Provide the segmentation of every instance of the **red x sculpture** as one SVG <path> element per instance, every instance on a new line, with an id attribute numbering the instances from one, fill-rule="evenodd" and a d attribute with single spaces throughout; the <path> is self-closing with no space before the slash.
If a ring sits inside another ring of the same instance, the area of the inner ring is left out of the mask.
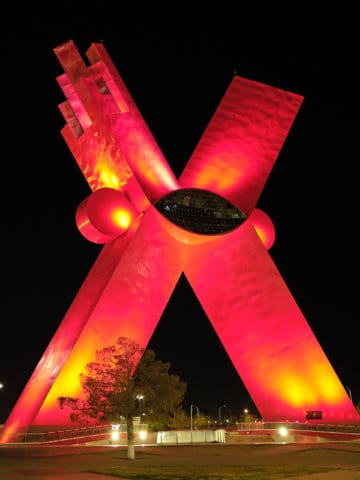
<path id="1" fill-rule="evenodd" d="M 81 203 L 75 215 L 79 230 L 88 240 L 105 245 L 5 423 L 1 443 L 9 442 L 32 425 L 66 425 L 71 423 L 68 410 L 58 408 L 58 396 L 82 397 L 79 375 L 94 358 L 95 351 L 112 344 L 121 336 L 130 337 L 143 346 L 148 344 L 181 274 L 186 276 L 240 377 L 265 421 L 301 421 L 311 417 L 323 422 L 344 422 L 359 421 L 359 415 L 268 253 L 274 239 L 273 225 L 265 213 L 256 208 L 257 201 L 304 98 L 295 94 L 235 76 L 179 179 L 173 173 L 102 44 L 92 44 L 86 53 L 90 66 L 85 64 L 73 42 L 69 41 L 53 49 L 65 72 L 57 79 L 67 100 L 59 108 L 67 122 L 61 133 L 93 192 Z"/>

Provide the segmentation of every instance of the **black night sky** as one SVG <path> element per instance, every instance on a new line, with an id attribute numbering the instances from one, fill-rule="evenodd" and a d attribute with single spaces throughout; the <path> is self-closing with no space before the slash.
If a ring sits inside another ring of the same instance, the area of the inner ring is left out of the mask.
<path id="1" fill-rule="evenodd" d="M 283 277 L 343 384 L 356 404 L 360 401 L 357 270 L 359 262 L 356 206 L 358 198 L 357 160 L 358 156 L 354 78 L 355 50 L 353 29 L 348 23 L 352 12 L 332 14 L 320 21 L 306 15 L 295 24 L 291 14 L 275 24 L 233 6 L 209 7 L 196 11 L 175 6 L 159 9 L 137 5 L 115 14 L 112 10 L 72 14 L 66 11 L 47 13 L 29 12 L 25 26 L 12 18 L 2 19 L 15 27 L 2 32 L 2 288 L 2 303 L 0 379 L 4 386 L 0 393 L 0 423 L 5 420 L 46 348 L 101 249 L 82 238 L 75 225 L 75 208 L 91 192 L 59 132 L 65 122 L 57 107 L 64 99 L 55 77 L 63 73 L 52 49 L 71 38 L 82 54 L 94 42 L 102 41 L 176 175 L 182 171 L 234 74 L 302 95 L 305 99 L 257 205 L 271 217 L 278 235 L 270 253 Z M 195 404 L 206 414 L 215 415 L 220 405 L 225 405 L 234 412 L 255 407 L 212 330 L 190 286 L 183 280 L 176 289 L 149 345 L 188 385 L 185 405 Z"/>

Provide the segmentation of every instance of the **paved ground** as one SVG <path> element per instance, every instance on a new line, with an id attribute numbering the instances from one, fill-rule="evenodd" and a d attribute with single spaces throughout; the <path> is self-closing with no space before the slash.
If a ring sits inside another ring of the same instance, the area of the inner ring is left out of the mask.
<path id="1" fill-rule="evenodd" d="M 360 480 L 360 442 L 346 442 L 326 443 L 306 444 L 246 444 L 238 445 L 218 444 L 171 446 L 154 446 L 136 447 L 136 465 L 145 469 L 156 466 L 195 465 L 231 466 L 253 466 L 265 465 L 284 466 L 295 465 L 325 467 L 332 468 L 331 472 L 290 478 L 293 480 Z M 0 480 L 114 480 L 114 477 L 85 473 L 94 468 L 111 468 L 131 461 L 126 459 L 126 447 L 100 446 L 60 446 L 54 447 L 0 445 Z"/>

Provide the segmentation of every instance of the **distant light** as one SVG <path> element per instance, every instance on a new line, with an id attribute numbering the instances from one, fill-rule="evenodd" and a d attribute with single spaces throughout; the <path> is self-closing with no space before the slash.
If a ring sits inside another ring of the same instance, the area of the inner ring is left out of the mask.
<path id="1" fill-rule="evenodd" d="M 4 384 L 2 383 L 0 383 L 0 388 L 1 390 L 4 386 Z"/>
<path id="2" fill-rule="evenodd" d="M 284 437 L 288 435 L 288 429 L 285 427 L 280 427 L 278 431 L 279 431 L 280 436 Z"/>
<path id="3" fill-rule="evenodd" d="M 145 431 L 140 431 L 139 433 L 139 437 L 141 440 L 145 440 L 147 437 L 147 432 Z"/>
<path id="4" fill-rule="evenodd" d="M 120 437 L 120 424 L 112 424 L 111 427 L 111 440 L 114 441 L 118 441 Z"/>

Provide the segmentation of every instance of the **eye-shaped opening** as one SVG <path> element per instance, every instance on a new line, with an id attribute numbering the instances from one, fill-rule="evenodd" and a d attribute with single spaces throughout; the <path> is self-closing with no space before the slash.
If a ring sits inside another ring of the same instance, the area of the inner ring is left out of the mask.
<path id="1" fill-rule="evenodd" d="M 217 235 L 228 232 L 235 229 L 247 219 L 246 215 L 230 202 L 219 195 L 209 191 L 195 188 L 186 188 L 173 191 L 164 197 L 154 205 L 159 212 L 170 221 L 188 231 L 199 234 L 208 235 Z"/>

